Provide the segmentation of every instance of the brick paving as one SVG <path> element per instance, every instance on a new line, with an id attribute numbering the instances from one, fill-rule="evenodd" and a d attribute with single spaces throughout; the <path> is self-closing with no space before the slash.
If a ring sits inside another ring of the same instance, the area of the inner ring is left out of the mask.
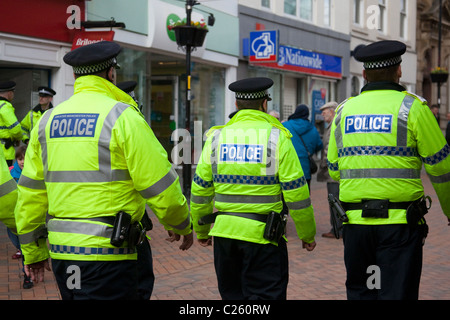
<path id="1" fill-rule="evenodd" d="M 290 280 L 288 288 L 288 300 L 345 300 L 345 272 L 342 240 L 322 238 L 321 234 L 330 231 L 328 205 L 326 198 L 326 184 L 312 180 L 312 202 L 314 207 L 317 226 L 316 247 L 314 251 L 308 252 L 301 248 L 301 242 L 297 237 L 292 220 L 288 224 L 288 245 L 290 264 Z M 220 300 L 214 271 L 212 247 L 204 248 L 195 243 L 190 250 L 183 252 L 177 249 L 179 244 L 166 242 L 167 235 L 162 226 L 153 218 L 154 228 L 150 233 L 156 279 L 153 294 L 150 300 Z M 440 209 L 437 198 L 428 178 L 424 176 L 425 192 L 432 197 L 433 206 L 426 219 L 431 229 L 424 248 L 424 264 L 421 281 L 420 300 L 450 300 L 450 227 Z M 53 274 L 46 271 L 45 281 L 28 290 L 22 289 L 23 276 L 21 262 L 10 257 L 16 252 L 6 233 L 3 223 L 0 227 L 0 300 L 60 300 L 60 295 Z"/>

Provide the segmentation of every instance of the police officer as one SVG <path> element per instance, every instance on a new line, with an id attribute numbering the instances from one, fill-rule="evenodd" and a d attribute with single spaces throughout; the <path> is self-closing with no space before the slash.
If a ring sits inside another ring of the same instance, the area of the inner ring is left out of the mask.
<path id="1" fill-rule="evenodd" d="M 16 204 L 17 198 L 17 185 L 11 175 L 8 167 L 4 157 L 3 150 L 0 149 L 0 221 L 6 225 L 8 229 L 12 231 L 15 235 L 17 232 L 14 214 L 14 209 Z"/>
<path id="2" fill-rule="evenodd" d="M 450 218 L 450 150 L 425 100 L 418 96 L 408 92 L 399 83 L 402 73 L 401 62 L 407 46 L 399 41 L 381 41 L 369 45 L 357 51 L 355 58 L 364 63 L 363 77 L 368 81 L 358 96 L 346 100 L 338 107 L 336 116 L 332 124 L 328 155 L 330 177 L 340 182 L 340 199 L 349 219 L 343 230 L 344 248 L 344 257 L 347 273 L 346 287 L 348 299 L 417 299 L 422 265 L 422 246 L 427 233 L 427 226 L 423 216 L 430 204 L 424 197 L 424 190 L 421 180 L 421 169 L 423 163 L 438 197 L 444 214 Z"/>
<path id="3" fill-rule="evenodd" d="M 38 87 L 39 103 L 31 110 L 27 114 L 20 123 L 23 134 L 22 141 L 27 144 L 30 137 L 30 132 L 35 126 L 38 121 L 42 116 L 43 113 L 47 110 L 53 108 L 53 104 L 52 103 L 54 94 L 56 96 L 56 92 L 51 88 L 43 86 Z"/>
<path id="4" fill-rule="evenodd" d="M 289 208 L 303 246 L 310 252 L 315 246 L 315 222 L 307 184 L 295 150 L 290 139 L 291 135 L 275 118 L 267 114 L 267 101 L 271 100 L 267 91 L 273 84 L 273 80 L 266 78 L 250 78 L 237 81 L 229 85 L 229 89 L 236 94 L 236 105 L 239 110 L 225 126 L 214 127 L 210 130 L 192 182 L 191 211 L 198 240 L 202 246 L 210 245 L 214 236 L 214 259 L 219 290 L 222 299 L 286 299 L 286 294 L 288 279 L 288 257 L 285 238 L 283 237 L 285 216 L 279 214 L 283 209 L 282 194 Z M 273 228 L 279 226 L 278 230 L 272 233 Z M 219 212 L 212 214 L 215 207 Z M 210 224 L 215 221 L 212 230 Z"/>
<path id="5" fill-rule="evenodd" d="M 187 202 L 181 191 L 178 177 L 167 158 L 167 154 L 159 143 L 131 97 L 115 86 L 117 59 L 121 47 L 113 42 L 103 41 L 75 49 L 64 56 L 64 61 L 73 67 L 75 76 L 74 95 L 56 107 L 45 112 L 36 129 L 32 131 L 26 155 L 25 164 L 18 186 L 20 191 L 15 212 L 20 240 L 25 257 L 26 271 L 32 275 L 34 281 L 42 281 L 45 269 L 49 270 L 48 257 L 52 257 L 52 267 L 63 299 L 128 299 L 137 298 L 138 279 L 136 246 L 141 242 L 144 233 L 140 222 L 147 203 L 163 224 L 184 236 L 180 249 L 187 250 L 192 244 L 192 230 Z M 51 217 L 45 230 L 46 211 Z M 46 244 L 47 230 L 50 251 Z"/>
<path id="6" fill-rule="evenodd" d="M 9 167 L 12 165 L 15 158 L 15 152 L 14 145 L 21 141 L 22 133 L 21 128 L 15 114 L 15 110 L 11 103 L 14 98 L 14 93 L 16 85 L 17 84 L 13 81 L 0 82 L 0 140 L 6 161 Z"/>

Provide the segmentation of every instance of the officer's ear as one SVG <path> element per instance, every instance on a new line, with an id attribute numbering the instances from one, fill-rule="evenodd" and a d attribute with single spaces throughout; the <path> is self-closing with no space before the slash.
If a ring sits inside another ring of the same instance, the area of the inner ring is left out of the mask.
<path id="1" fill-rule="evenodd" d="M 400 79 L 402 76 L 402 70 L 401 65 L 399 65 L 397 71 L 397 76 L 399 80 L 400 80 Z"/>
<path id="2" fill-rule="evenodd" d="M 366 71 L 364 68 L 362 71 L 363 78 L 367 81 L 368 81 L 367 78 Z"/>
<path id="3" fill-rule="evenodd" d="M 116 84 L 116 70 L 114 66 L 113 66 L 109 68 L 107 72 L 107 80 L 108 80 L 114 84 Z"/>

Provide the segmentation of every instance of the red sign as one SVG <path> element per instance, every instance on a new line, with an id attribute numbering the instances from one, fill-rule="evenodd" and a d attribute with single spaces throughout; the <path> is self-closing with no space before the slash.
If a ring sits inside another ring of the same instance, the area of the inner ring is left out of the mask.
<path id="1" fill-rule="evenodd" d="M 88 32 L 84 31 L 80 31 L 75 34 L 72 45 L 72 50 L 82 46 L 102 41 L 113 41 L 114 35 L 114 31 L 96 31 Z"/>

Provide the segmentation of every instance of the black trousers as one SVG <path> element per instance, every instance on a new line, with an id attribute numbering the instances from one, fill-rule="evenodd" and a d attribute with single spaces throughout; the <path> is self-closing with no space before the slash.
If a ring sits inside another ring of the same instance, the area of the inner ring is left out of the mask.
<path id="1" fill-rule="evenodd" d="M 138 260 L 112 261 L 90 261 L 58 260 L 52 259 L 52 268 L 63 300 L 146 300 L 150 299 L 155 279 L 153 271 L 151 247 L 146 239 L 141 245 L 136 247 L 138 254 Z M 74 265 L 79 271 L 79 279 L 75 279 Z M 75 286 L 78 280 L 79 286 Z"/>
<path id="2" fill-rule="evenodd" d="M 389 225 L 358 225 L 346 224 L 343 231 L 344 247 L 344 259 L 347 272 L 346 288 L 348 300 L 378 299 L 383 300 L 418 300 L 419 287 L 422 265 L 423 242 L 426 235 L 426 225 L 422 225 L 412 229 L 407 224 Z"/>
<path id="3" fill-rule="evenodd" d="M 256 300 L 260 299 L 271 300 L 286 300 L 288 280 L 288 254 L 285 240 L 281 240 L 279 246 L 268 244 L 263 245 L 244 241 L 218 237 L 214 237 L 214 262 L 218 282 L 218 286 L 222 299 L 227 300 Z"/>

